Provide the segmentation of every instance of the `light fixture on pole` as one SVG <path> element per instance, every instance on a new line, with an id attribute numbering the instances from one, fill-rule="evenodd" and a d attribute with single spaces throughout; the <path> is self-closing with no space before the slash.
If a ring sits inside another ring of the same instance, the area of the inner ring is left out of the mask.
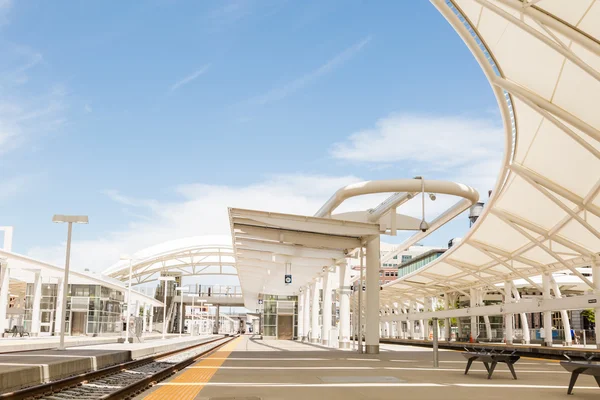
<path id="1" fill-rule="evenodd" d="M 127 310 L 125 339 L 124 343 L 126 344 L 129 343 L 129 335 L 131 315 L 131 298 L 132 276 L 132 263 L 135 259 L 131 257 L 126 255 L 121 255 L 120 260 L 129 262 L 129 272 L 128 287 L 127 306 Z"/>
<path id="2" fill-rule="evenodd" d="M 58 350 L 65 350 L 65 345 L 64 340 L 66 325 L 66 307 L 68 291 L 68 282 L 70 258 L 70 252 L 72 232 L 72 223 L 85 224 L 89 224 L 88 216 L 53 215 L 52 222 L 57 223 L 68 223 L 68 232 L 66 250 L 66 257 L 63 284 L 63 297 L 61 307 L 61 321 L 59 321 L 61 328 L 59 345 Z"/>
<path id="3" fill-rule="evenodd" d="M 166 309 L 167 287 L 167 282 L 171 281 L 175 281 L 175 277 L 171 276 L 161 276 L 157 279 L 160 281 L 164 281 L 164 291 L 163 312 L 163 333 L 162 338 L 164 341 L 166 334 L 166 329 L 167 325 L 166 316 Z"/>
<path id="4" fill-rule="evenodd" d="M 180 311 L 179 332 L 179 337 L 183 336 L 182 335 L 183 329 L 183 304 L 184 300 L 183 297 L 183 293 L 189 292 L 189 288 L 188 287 L 178 286 L 175 290 L 180 292 Z"/>

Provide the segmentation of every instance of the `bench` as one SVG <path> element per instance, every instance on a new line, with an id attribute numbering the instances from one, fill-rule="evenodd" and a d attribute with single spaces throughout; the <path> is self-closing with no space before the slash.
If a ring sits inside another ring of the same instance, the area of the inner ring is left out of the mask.
<path id="1" fill-rule="evenodd" d="M 586 361 L 561 361 L 560 365 L 566 370 L 571 373 L 571 377 L 569 385 L 567 394 L 572 394 L 573 388 L 580 374 L 588 375 L 593 376 L 597 383 L 600 388 L 600 363 L 591 361 L 593 356 Z"/>
<path id="2" fill-rule="evenodd" d="M 514 352 L 509 354 L 501 352 L 497 353 L 493 351 L 467 351 L 461 354 L 467 359 L 467 365 L 465 371 L 465 375 L 467 374 L 471 366 L 474 361 L 479 361 L 483 363 L 488 373 L 488 379 L 491 379 L 493 373 L 498 363 L 506 363 L 515 381 L 517 378 L 513 365 L 520 359 L 520 356 L 514 354 Z"/>
<path id="3" fill-rule="evenodd" d="M 12 331 L 11 331 L 13 335 L 12 336 L 14 337 L 19 336 L 21 337 L 26 336 L 30 336 L 29 333 L 30 332 L 25 331 L 23 326 L 20 326 L 14 325 Z"/>

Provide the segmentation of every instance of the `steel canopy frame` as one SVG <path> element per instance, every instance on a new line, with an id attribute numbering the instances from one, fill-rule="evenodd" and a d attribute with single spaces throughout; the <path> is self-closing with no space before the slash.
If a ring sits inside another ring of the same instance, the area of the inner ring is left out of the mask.
<path id="1" fill-rule="evenodd" d="M 600 228 L 600 118 L 597 107 L 600 102 L 600 1 L 565 2 L 502 0 L 430 0 L 457 32 L 476 58 L 490 83 L 499 105 L 505 127 L 505 151 L 503 163 L 495 189 L 481 216 L 463 240 L 431 264 L 384 287 L 381 305 L 383 309 L 393 300 L 432 296 L 452 292 L 467 294 L 475 287 L 499 291 L 497 284 L 522 278 L 534 287 L 542 289 L 532 277 L 559 271 L 567 271 L 577 277 L 598 295 L 600 291 L 600 276 L 586 277 L 576 268 L 583 266 L 596 266 L 595 273 L 599 274 Z"/>

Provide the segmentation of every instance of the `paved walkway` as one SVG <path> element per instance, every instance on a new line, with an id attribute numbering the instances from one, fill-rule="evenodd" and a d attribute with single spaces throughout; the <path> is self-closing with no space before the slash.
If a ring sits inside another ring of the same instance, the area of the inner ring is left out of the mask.
<path id="1" fill-rule="evenodd" d="M 522 358 L 515 367 L 519 379 L 514 381 L 505 365 L 498 366 L 492 380 L 488 380 L 484 365 L 475 363 L 468 375 L 463 375 L 466 362 L 460 352 L 448 350 L 440 352 L 440 369 L 432 368 L 432 349 L 383 344 L 380 355 L 360 355 L 350 351 L 331 350 L 319 346 L 287 341 L 255 340 L 248 336 L 243 336 L 210 357 L 198 362 L 138 397 L 152 400 L 169 399 L 185 400 L 198 399 L 250 399 L 254 400 L 289 399 L 307 400 L 326 399 L 426 399 L 441 398 L 445 400 L 522 398 L 565 399 L 570 376 L 556 361 Z M 600 399 L 600 390 L 592 377 L 580 376 L 573 399 Z"/>

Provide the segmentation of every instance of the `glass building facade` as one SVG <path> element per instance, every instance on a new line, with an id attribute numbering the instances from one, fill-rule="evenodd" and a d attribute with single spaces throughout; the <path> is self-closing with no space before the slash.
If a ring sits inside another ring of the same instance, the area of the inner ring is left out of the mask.
<path id="1" fill-rule="evenodd" d="M 433 261 L 442 255 L 445 251 L 445 249 L 439 249 L 430 251 L 408 260 L 400 265 L 399 264 L 398 271 L 398 277 L 404 276 L 414 272 Z"/>
<path id="2" fill-rule="evenodd" d="M 99 285 L 86 285 L 74 284 L 69 286 L 66 308 L 66 332 L 75 335 L 96 335 L 121 332 L 123 328 L 122 317 L 122 305 L 124 301 L 124 292 Z M 58 288 L 56 284 L 42 284 L 40 311 L 40 334 L 50 335 L 55 332 L 57 320 L 55 320 Z M 26 291 L 24 327 L 26 331 L 31 332 L 34 294 L 34 283 L 28 283 Z"/>
<path id="3" fill-rule="evenodd" d="M 262 335 L 268 337 L 274 337 L 279 338 L 281 335 L 281 321 L 279 321 L 279 316 L 292 317 L 293 338 L 297 338 L 297 323 L 298 313 L 297 296 L 288 296 L 264 295 L 263 300 L 262 327 Z"/>

